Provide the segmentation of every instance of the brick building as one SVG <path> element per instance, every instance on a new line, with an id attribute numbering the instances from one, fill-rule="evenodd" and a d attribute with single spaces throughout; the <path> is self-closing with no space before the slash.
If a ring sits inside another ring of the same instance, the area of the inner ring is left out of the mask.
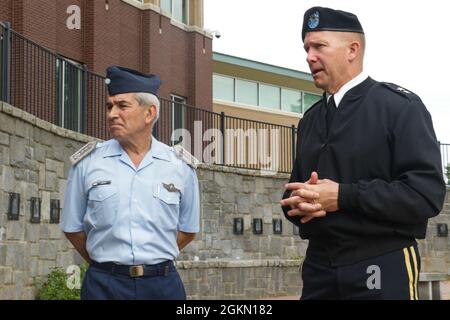
<path id="1" fill-rule="evenodd" d="M 38 0 L 0 0 L 0 21 L 10 23 L 12 31 L 10 73 L 10 99 L 11 103 L 46 120 L 67 128 L 106 138 L 105 133 L 95 134 L 92 130 L 102 125 L 104 98 L 103 76 L 107 66 L 115 64 L 161 75 L 160 97 L 206 109 L 212 110 L 212 36 L 203 29 L 203 0 Z M 24 101 L 25 92 L 44 92 L 32 101 Z M 83 90 L 87 90 L 86 101 L 79 101 Z M 176 118 L 176 109 L 171 117 Z M 41 50 L 46 47 L 49 51 Z"/>

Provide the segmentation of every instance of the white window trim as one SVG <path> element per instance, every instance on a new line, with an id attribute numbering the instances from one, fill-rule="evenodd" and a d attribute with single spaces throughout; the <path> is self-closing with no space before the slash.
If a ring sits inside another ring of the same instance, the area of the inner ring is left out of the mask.
<path id="1" fill-rule="evenodd" d="M 214 99 L 213 100 L 213 104 L 228 106 L 247 110 L 272 114 L 287 116 L 301 118 L 303 117 L 303 113 L 299 113 L 282 110 L 266 108 L 264 107 L 255 106 L 242 103 L 232 102 L 226 100 Z"/>
<path id="2" fill-rule="evenodd" d="M 234 101 L 215 99 L 213 100 L 222 101 L 226 101 L 238 106 L 241 105 L 250 106 L 255 108 L 258 110 L 266 110 L 286 112 L 290 114 L 298 114 L 303 115 L 304 101 L 304 95 L 305 93 L 313 95 L 320 97 L 320 94 L 309 91 L 304 90 L 300 90 L 293 88 L 281 86 L 274 84 L 258 81 L 243 78 L 239 77 L 235 77 L 228 75 L 217 73 L 213 73 L 213 77 L 215 75 L 235 80 L 234 81 Z M 252 82 L 257 84 L 257 105 L 250 105 L 239 102 L 236 101 L 236 80 L 240 80 L 245 81 Z M 268 107 L 260 106 L 260 84 L 276 87 L 280 89 L 280 101 L 279 109 L 270 108 Z M 301 96 L 301 112 L 297 113 L 288 111 L 282 109 L 282 104 L 281 106 L 282 100 L 281 89 L 284 89 L 299 92 Z"/>

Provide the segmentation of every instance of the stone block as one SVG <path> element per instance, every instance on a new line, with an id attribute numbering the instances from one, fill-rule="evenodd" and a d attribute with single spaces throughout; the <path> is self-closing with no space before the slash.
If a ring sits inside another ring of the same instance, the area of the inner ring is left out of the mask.
<path id="1" fill-rule="evenodd" d="M 16 288 L 12 285 L 8 285 L 10 286 L 2 286 L 1 290 L 0 291 L 0 300 L 13 300 L 14 298 L 14 288 Z"/>
<path id="2" fill-rule="evenodd" d="M 10 144 L 10 135 L 6 133 L 0 132 L 0 145 L 2 145 L 9 146 Z M 2 125 L 3 127 L 3 122 Z"/>
<path id="3" fill-rule="evenodd" d="M 41 163 L 44 163 L 45 161 L 45 150 L 42 145 L 41 146 L 40 144 L 36 146 L 34 150 L 35 160 Z"/>
<path id="4" fill-rule="evenodd" d="M 5 192 L 14 192 L 16 183 L 14 175 L 14 169 L 8 166 L 2 166 L 1 186 Z"/>
<path id="5" fill-rule="evenodd" d="M 276 256 L 280 257 L 282 253 L 283 249 L 282 243 L 282 239 L 278 237 L 270 237 L 270 239 L 268 242 L 269 252 L 272 256 Z"/>
<path id="6" fill-rule="evenodd" d="M 57 177 L 60 178 L 65 178 L 66 176 L 65 167 L 65 163 L 63 162 L 57 162 L 56 169 Z M 70 157 L 70 154 L 69 156 L 66 157 Z"/>
<path id="7" fill-rule="evenodd" d="M 41 139 L 40 143 L 41 143 L 47 146 L 52 146 L 54 141 L 53 137 L 55 137 L 50 132 L 43 130 L 45 131 L 41 131 Z M 51 148 L 49 149 L 46 150 L 48 151 L 52 150 Z"/>
<path id="8" fill-rule="evenodd" d="M 234 191 L 229 189 L 223 189 L 221 193 L 220 194 L 220 199 L 223 203 L 230 204 L 234 204 L 236 200 L 236 195 Z"/>
<path id="9" fill-rule="evenodd" d="M 34 148 L 29 146 L 25 146 L 25 157 L 29 159 L 34 159 Z"/>
<path id="10" fill-rule="evenodd" d="M 24 182 L 20 184 L 20 188 L 25 196 L 27 201 L 32 197 L 37 197 L 39 196 L 38 187 L 36 184 L 30 183 L 26 183 Z"/>
<path id="11" fill-rule="evenodd" d="M 0 116 L 1 130 L 2 131 L 9 134 L 14 134 L 15 131 L 16 119 L 13 118 L 7 115 L 0 112 Z"/>
<path id="12" fill-rule="evenodd" d="M 54 260 L 56 259 L 57 251 L 57 245 L 55 241 L 53 241 L 41 240 L 39 244 L 39 251 L 40 257 L 41 259 L 50 260 Z"/>
<path id="13" fill-rule="evenodd" d="M 433 250 L 437 251 L 441 251 L 448 252 L 449 248 L 448 242 L 448 238 L 444 237 L 434 237 L 434 239 L 432 243 L 432 246 Z"/>
<path id="14" fill-rule="evenodd" d="M 246 213 L 250 213 L 250 197 L 242 195 L 243 196 L 237 197 L 237 211 L 241 214 Z"/>
<path id="15" fill-rule="evenodd" d="M 9 244 L 7 248 L 6 261 L 6 266 L 14 267 L 14 270 L 25 270 L 28 268 L 30 251 L 27 248 L 27 244 L 23 242 L 15 242 Z"/>
<path id="16" fill-rule="evenodd" d="M 49 239 L 52 240 L 61 240 L 66 241 L 64 237 L 64 235 L 60 228 L 58 224 L 50 224 L 49 227 Z"/>
<path id="17" fill-rule="evenodd" d="M 222 204 L 221 209 L 221 215 L 219 215 L 219 220 L 221 216 L 223 217 L 225 215 L 231 214 L 231 215 L 236 213 L 236 205 L 233 203 L 224 203 L 226 204 Z M 222 220 L 224 220 L 223 218 Z"/>
<path id="18" fill-rule="evenodd" d="M 40 239 L 43 240 L 47 240 L 51 237 L 50 236 L 49 224 L 41 224 L 40 227 Z"/>
<path id="19" fill-rule="evenodd" d="M 66 188 L 67 180 L 68 179 L 58 179 L 58 187 L 59 189 L 57 190 L 58 194 L 57 197 L 55 194 L 54 199 L 59 199 L 60 201 L 61 207 L 64 207 L 64 196 Z"/>
<path id="20" fill-rule="evenodd" d="M 31 243 L 30 246 L 30 256 L 33 257 L 39 257 L 39 244 L 38 242 L 36 243 Z"/>
<path id="21" fill-rule="evenodd" d="M 203 223 L 203 232 L 208 233 L 217 233 L 218 231 L 218 225 L 217 221 L 213 220 L 204 220 Z"/>
<path id="22" fill-rule="evenodd" d="M 14 178 L 19 181 L 26 181 L 27 173 L 25 169 L 15 168 L 14 171 Z"/>
<path id="23" fill-rule="evenodd" d="M 25 240 L 32 243 L 36 243 L 39 239 L 40 231 L 40 226 L 41 225 L 37 224 L 26 223 L 25 228 Z"/>
<path id="24" fill-rule="evenodd" d="M 266 191 L 265 179 L 259 178 L 258 177 L 255 181 L 253 188 L 255 193 L 262 194 L 266 193 L 267 189 Z"/>
<path id="25" fill-rule="evenodd" d="M 215 204 L 220 202 L 220 195 L 216 193 L 204 193 L 202 196 L 203 199 L 201 199 L 207 203 L 210 203 Z"/>
<path id="26" fill-rule="evenodd" d="M 10 165 L 10 150 L 9 148 L 4 146 L 0 146 L 0 165 Z"/>
<path id="27" fill-rule="evenodd" d="M 19 299 L 22 300 L 34 300 L 36 296 L 37 292 L 37 290 L 36 288 L 32 286 L 29 286 L 22 289 L 21 292 Z"/>
<path id="28" fill-rule="evenodd" d="M 447 272 L 447 264 L 445 260 L 445 258 L 424 257 L 422 259 L 422 266 L 421 270 L 424 272 L 428 272 L 445 273 Z"/>
<path id="29" fill-rule="evenodd" d="M 56 173 L 52 172 L 46 172 L 45 175 L 45 188 L 46 190 L 57 191 L 58 189 L 58 181 Z"/>
<path id="30" fill-rule="evenodd" d="M 10 160 L 11 166 L 19 168 L 24 168 L 25 166 L 25 152 L 26 140 L 15 136 L 11 136 L 11 140 L 10 143 L 15 147 L 10 149 Z"/>
<path id="31" fill-rule="evenodd" d="M 21 292 L 23 288 L 27 285 L 28 281 L 27 276 L 23 271 L 14 271 L 13 274 L 13 284 L 14 284 L 16 288 L 15 297 L 16 299 L 20 299 Z"/>
<path id="32" fill-rule="evenodd" d="M 28 170 L 26 173 L 26 181 L 29 181 L 30 183 L 37 184 L 39 183 L 39 176 L 37 172 L 35 171 Z"/>
<path id="33" fill-rule="evenodd" d="M 11 240 L 24 241 L 25 239 L 25 223 L 22 219 L 18 221 L 9 221 L 6 226 L 6 228 L 7 240 Z"/>
<path id="34" fill-rule="evenodd" d="M 56 262 L 56 266 L 65 269 L 70 266 L 75 264 L 73 257 L 73 254 L 70 252 L 59 252 L 58 254 L 57 252 Z"/>
<path id="35" fill-rule="evenodd" d="M 15 132 L 14 132 L 16 136 L 21 137 L 28 139 L 31 137 L 30 132 L 32 132 L 32 128 L 28 124 L 24 122 L 19 120 L 20 121 L 16 121 Z"/>
<path id="36" fill-rule="evenodd" d="M 4 266 L 6 265 L 7 257 L 7 244 L 3 242 L 1 243 L 0 244 L 0 266 Z"/>
<path id="37" fill-rule="evenodd" d="M 45 162 L 45 167 L 46 171 L 55 172 L 56 172 L 57 168 L 57 166 L 59 162 L 51 159 L 46 159 Z"/>
<path id="38" fill-rule="evenodd" d="M 40 192 L 41 206 L 41 222 L 46 223 L 48 223 L 50 219 L 50 192 L 46 191 L 42 191 Z"/>
<path id="39" fill-rule="evenodd" d="M 3 285 L 13 284 L 13 275 L 12 268 L 8 267 L 4 267 L 0 266 L 0 286 L 3 287 Z"/>
<path id="40" fill-rule="evenodd" d="M 45 189 L 46 177 L 45 164 L 41 163 L 39 163 L 38 168 L 39 184 L 39 189 Z"/>
<path id="41" fill-rule="evenodd" d="M 252 230 L 252 217 L 248 214 L 243 216 L 243 221 L 244 233 L 251 232 Z"/>
<path id="42" fill-rule="evenodd" d="M 36 171 L 38 170 L 38 162 L 36 160 L 32 159 L 25 158 L 24 164 L 25 168 L 29 170 Z"/>
<path id="43" fill-rule="evenodd" d="M 31 259 L 30 257 L 30 262 L 29 269 L 30 275 L 31 277 L 35 277 L 38 276 L 39 272 L 39 258 L 37 257 L 32 257 Z"/>
<path id="44" fill-rule="evenodd" d="M 38 273 L 39 276 L 47 276 L 56 266 L 56 260 L 39 260 L 39 264 Z"/>
<path id="45" fill-rule="evenodd" d="M 23 112 L 22 114 L 22 118 L 24 122 L 28 123 L 30 128 L 34 128 L 35 123 L 37 118 L 33 115 L 27 112 Z"/>
<path id="46" fill-rule="evenodd" d="M 217 184 L 220 187 L 224 187 L 226 186 L 226 182 L 227 178 L 226 174 L 222 172 L 214 172 L 214 180 Z"/>

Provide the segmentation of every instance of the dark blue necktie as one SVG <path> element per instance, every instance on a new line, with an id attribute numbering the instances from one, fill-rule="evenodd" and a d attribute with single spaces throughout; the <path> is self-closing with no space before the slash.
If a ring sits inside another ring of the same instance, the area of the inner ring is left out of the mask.
<path id="1" fill-rule="evenodd" d="M 336 112 L 336 105 L 334 100 L 334 96 L 331 96 L 327 104 L 327 111 L 326 115 L 327 127 L 327 132 L 330 132 L 332 121 Z"/>

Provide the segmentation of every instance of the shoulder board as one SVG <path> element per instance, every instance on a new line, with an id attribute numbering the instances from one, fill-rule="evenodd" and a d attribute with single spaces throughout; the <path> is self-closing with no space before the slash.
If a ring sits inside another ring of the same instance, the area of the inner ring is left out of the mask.
<path id="1" fill-rule="evenodd" d="M 177 146 L 176 144 L 173 148 L 177 157 L 185 162 L 190 166 L 195 169 L 197 168 L 197 167 L 200 163 L 200 161 L 191 154 L 179 144 Z"/>
<path id="2" fill-rule="evenodd" d="M 384 82 L 380 82 L 383 86 L 409 100 L 420 100 L 420 98 L 414 93 L 402 87 L 392 83 Z"/>
<path id="3" fill-rule="evenodd" d="M 76 152 L 69 158 L 71 163 L 73 166 L 75 165 L 88 155 L 96 148 L 97 142 L 98 141 L 91 141 L 85 145 Z"/>
<path id="4" fill-rule="evenodd" d="M 306 111 L 303 113 L 303 117 L 315 107 L 321 103 L 323 99 L 322 97 L 320 100 L 319 100 L 314 104 Z"/>

